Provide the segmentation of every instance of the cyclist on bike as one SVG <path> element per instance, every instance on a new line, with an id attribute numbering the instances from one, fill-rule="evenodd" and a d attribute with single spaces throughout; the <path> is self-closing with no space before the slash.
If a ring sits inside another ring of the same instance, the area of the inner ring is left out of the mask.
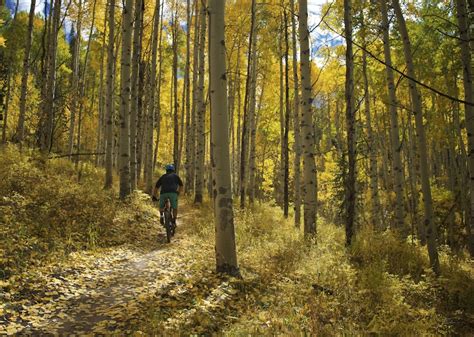
<path id="1" fill-rule="evenodd" d="M 179 176 L 175 172 L 175 168 L 173 164 L 169 164 L 165 166 L 166 173 L 160 177 L 157 181 L 153 190 L 152 197 L 153 202 L 158 200 L 156 197 L 158 190 L 160 190 L 160 223 L 164 225 L 163 214 L 166 200 L 170 198 L 171 205 L 173 209 L 173 221 L 175 226 L 178 212 L 178 196 L 181 191 L 183 187 L 183 183 Z"/>

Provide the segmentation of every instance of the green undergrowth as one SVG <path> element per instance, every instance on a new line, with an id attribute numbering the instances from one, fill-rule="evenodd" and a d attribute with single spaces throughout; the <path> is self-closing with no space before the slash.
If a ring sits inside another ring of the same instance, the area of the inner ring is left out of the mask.
<path id="1" fill-rule="evenodd" d="M 156 213 L 149 203 L 143 201 L 145 195 L 137 193 L 124 202 L 117 200 L 115 191 L 104 191 L 103 186 L 103 171 L 87 163 L 81 163 L 78 170 L 68 159 L 46 159 L 38 154 L 30 152 L 21 154 L 15 146 L 7 146 L 0 149 L 0 280 L 18 276 L 28 270 L 68 256 L 70 252 L 126 244 L 141 245 L 145 247 L 153 243 L 150 237 L 150 229 L 156 221 Z"/>
<path id="2" fill-rule="evenodd" d="M 164 331 L 171 333 L 222 333 L 233 336 L 262 335 L 298 335 L 303 332 L 312 335 L 358 335 L 370 333 L 377 335 L 433 335 L 468 334 L 473 331 L 474 279 L 472 265 L 465 261 L 455 260 L 449 253 L 441 252 L 443 276 L 436 278 L 429 269 L 425 249 L 409 242 L 403 242 L 390 232 L 377 233 L 367 230 L 361 231 L 349 252 L 344 246 L 344 229 L 320 220 L 317 242 L 308 242 L 289 220 L 284 219 L 280 209 L 259 203 L 253 210 L 235 210 L 235 222 L 238 256 L 242 279 L 223 277 L 208 270 L 214 268 L 214 227 L 211 208 L 207 205 L 195 210 L 181 230 L 193 243 L 193 261 L 185 281 L 191 288 L 199 290 L 182 298 L 186 306 L 177 311 L 159 301 L 149 303 L 143 310 L 144 316 L 135 328 L 148 334 Z M 209 305 L 213 292 L 224 285 L 228 288 L 219 302 Z"/>

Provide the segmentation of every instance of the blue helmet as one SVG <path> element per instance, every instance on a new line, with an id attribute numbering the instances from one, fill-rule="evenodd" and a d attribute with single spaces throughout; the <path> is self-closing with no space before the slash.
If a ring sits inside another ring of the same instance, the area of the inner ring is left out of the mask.
<path id="1" fill-rule="evenodd" d="M 175 171 L 175 168 L 173 164 L 170 164 L 166 165 L 165 169 L 167 170 L 165 171 Z"/>

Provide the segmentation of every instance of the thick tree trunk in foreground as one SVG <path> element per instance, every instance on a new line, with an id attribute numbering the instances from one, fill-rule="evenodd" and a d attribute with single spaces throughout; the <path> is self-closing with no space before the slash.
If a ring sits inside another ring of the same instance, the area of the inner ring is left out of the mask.
<path id="1" fill-rule="evenodd" d="M 299 27 L 300 49 L 300 60 L 301 82 L 302 87 L 301 106 L 302 119 L 301 124 L 301 129 L 303 140 L 302 146 L 303 166 L 303 183 L 304 225 L 304 232 L 306 237 L 312 236 L 316 236 L 317 198 L 317 180 L 314 149 L 314 136 L 312 105 L 312 94 L 311 71 L 309 60 L 310 53 L 309 42 L 308 19 L 307 0 L 299 0 Z"/>
<path id="2" fill-rule="evenodd" d="M 36 0 L 31 0 L 27 32 L 22 72 L 21 83 L 20 102 L 18 123 L 17 126 L 17 141 L 21 143 L 24 138 L 24 128 L 26 109 L 26 98 L 28 86 L 28 81 L 30 66 L 30 56 L 32 43 L 33 31 L 34 18 L 35 16 Z"/>
<path id="3" fill-rule="evenodd" d="M 471 65 L 471 54 L 469 48 L 470 35 L 468 29 L 468 23 L 466 3 L 464 0 L 456 0 L 457 16 L 460 34 L 461 58 L 463 66 L 464 100 L 470 102 L 474 102 L 473 82 L 472 84 L 473 77 Z M 474 107 L 465 103 L 465 110 L 466 126 L 468 138 L 468 156 L 469 178 L 470 202 L 470 215 L 469 219 L 466 219 L 466 230 L 468 237 L 468 248 L 471 256 L 474 256 Z"/>
<path id="4" fill-rule="evenodd" d="M 120 102 L 121 100 L 120 111 L 120 130 L 119 153 L 120 195 L 121 200 L 126 197 L 131 193 L 130 176 L 130 141 L 129 137 L 130 125 L 131 81 L 131 52 L 132 42 L 133 20 L 133 0 L 127 0 L 124 4 L 122 15 L 122 42 L 121 65 Z"/>
<path id="5" fill-rule="evenodd" d="M 112 187 L 113 179 L 113 161 L 114 123 L 114 104 L 113 100 L 114 92 L 114 64 L 115 60 L 114 55 L 114 47 L 115 15 L 115 0 L 108 0 L 108 32 L 109 30 L 107 49 L 107 63 L 106 86 L 105 104 L 106 124 L 106 129 L 105 168 L 105 188 L 109 189 Z"/>
<path id="6" fill-rule="evenodd" d="M 415 125 L 417 136 L 420 165 L 420 177 L 422 188 L 425 220 L 424 221 L 426 232 L 429 260 L 431 267 L 436 274 L 440 274 L 440 269 L 437 248 L 437 229 L 434 222 L 434 218 L 431 191 L 429 179 L 428 157 L 427 144 L 423 121 L 421 96 L 413 80 L 409 80 L 409 87 L 415 118 Z M 411 46 L 405 21 L 398 0 L 393 0 L 393 5 L 397 19 L 398 24 L 403 43 L 404 53 L 407 69 L 407 73 L 410 78 L 416 78 L 412 56 Z"/>
<path id="7" fill-rule="evenodd" d="M 210 83 L 212 144 L 212 148 L 214 152 L 212 165 L 214 181 L 213 186 L 215 220 L 216 230 L 216 267 L 217 271 L 239 276 L 236 252 L 233 213 L 229 148 L 229 140 L 227 106 L 227 82 L 226 77 L 224 31 L 224 10 L 225 2 L 220 0 L 210 0 L 209 12 L 210 16 L 210 39 L 209 43 L 210 61 Z"/>
<path id="8" fill-rule="evenodd" d="M 393 71 L 391 67 L 392 66 L 389 36 L 389 26 L 386 2 L 380 1 L 381 8 L 384 50 L 385 60 L 386 66 L 387 86 L 389 102 L 389 106 L 391 126 L 391 142 L 392 148 L 394 189 L 396 197 L 395 212 L 396 223 L 395 228 L 402 232 L 405 231 L 404 217 L 403 192 L 403 168 L 401 158 L 401 145 L 399 137 L 398 116 L 398 106 Z"/>

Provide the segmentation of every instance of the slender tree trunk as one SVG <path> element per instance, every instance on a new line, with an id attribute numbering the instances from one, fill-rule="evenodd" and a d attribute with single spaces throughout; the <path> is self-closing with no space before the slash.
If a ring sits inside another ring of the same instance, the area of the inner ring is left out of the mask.
<path id="1" fill-rule="evenodd" d="M 186 185 L 185 192 L 189 194 L 190 188 L 187 186 L 191 179 L 191 175 L 192 157 L 191 152 L 192 148 L 191 144 L 194 140 L 191 134 L 192 122 L 191 111 L 190 88 L 190 35 L 192 23 L 191 20 L 191 5 L 190 0 L 186 0 L 186 23 L 187 27 L 186 34 L 186 53 L 184 83 L 184 93 L 185 99 L 184 106 L 186 113 L 186 136 L 185 163 Z"/>
<path id="2" fill-rule="evenodd" d="M 312 96 L 312 92 L 311 73 L 309 40 L 308 19 L 308 11 L 307 0 L 298 0 L 299 6 L 299 28 L 300 50 L 301 92 L 301 112 L 302 116 L 301 125 L 302 137 L 303 141 L 302 145 L 303 167 L 303 179 L 304 229 L 305 237 L 316 236 L 317 201 L 317 174 L 315 162 L 313 127 Z"/>
<path id="3" fill-rule="evenodd" d="M 416 84 L 413 80 L 409 80 L 409 88 L 415 116 L 415 124 L 419 151 L 420 169 L 420 177 L 421 181 L 425 216 L 424 223 L 426 229 L 428 252 L 431 267 L 436 274 L 440 274 L 440 269 L 437 248 L 437 229 L 434 222 L 434 218 L 431 191 L 429 179 L 428 156 L 426 138 L 423 122 L 421 95 L 417 89 Z M 404 50 L 404 54 L 409 78 L 415 78 L 415 74 L 412 56 L 411 46 L 405 21 L 398 0 L 393 0 L 393 5 L 397 19 L 399 30 L 402 38 Z"/>
<path id="4" fill-rule="evenodd" d="M 43 106 L 44 123 L 42 129 L 40 146 L 42 153 L 50 151 L 53 144 L 53 134 L 55 111 L 55 97 L 56 75 L 56 59 L 58 39 L 58 34 L 60 26 L 61 0 L 55 0 L 53 9 L 52 24 L 48 41 L 48 53 L 47 57 L 48 61 L 45 94 L 45 103 Z"/>
<path id="5" fill-rule="evenodd" d="M 71 109 L 69 131 L 68 146 L 68 150 L 69 158 L 71 161 L 73 152 L 75 129 L 76 115 L 79 102 L 80 98 L 78 94 L 79 88 L 80 66 L 80 62 L 82 31 L 82 0 L 79 0 L 78 7 L 78 15 L 76 23 L 76 34 L 73 41 L 72 62 L 72 83 L 71 90 L 72 94 L 71 101 Z"/>
<path id="6" fill-rule="evenodd" d="M 203 201 L 204 179 L 205 151 L 205 119 L 206 107 L 204 99 L 204 83 L 205 57 L 204 50 L 206 38 L 206 1 L 204 0 L 201 5 L 200 25 L 199 52 L 199 68 L 196 106 L 197 110 L 196 123 L 196 154 L 195 156 L 196 160 L 195 193 L 195 203 L 201 204 Z"/>
<path id="7" fill-rule="evenodd" d="M 300 166 L 301 158 L 301 150 L 300 127 L 300 112 L 299 108 L 300 102 L 298 69 L 297 68 L 297 46 L 296 17 L 294 0 L 290 0 L 291 9 L 292 39 L 293 63 L 292 61 L 294 82 L 294 116 L 293 114 L 294 122 L 294 145 L 293 150 L 295 155 L 294 170 L 294 197 L 295 219 L 295 226 L 299 229 L 301 222 L 301 164 Z"/>
<path id="8" fill-rule="evenodd" d="M 6 86 L 7 86 L 6 91 L 6 96 L 5 101 L 6 99 L 4 110 L 3 122 L 2 135 L 2 143 L 5 144 L 6 142 L 7 137 L 8 121 L 9 108 L 11 99 L 11 81 L 12 76 L 14 76 L 10 70 L 7 75 Z"/>
<path id="9" fill-rule="evenodd" d="M 102 38 L 102 47 L 100 53 L 100 63 L 99 80 L 99 84 L 98 121 L 97 140 L 96 153 L 105 153 L 105 106 L 104 83 L 104 70 L 105 50 L 107 30 L 107 25 L 108 7 L 106 3 L 104 19 L 103 23 L 104 31 Z M 98 166 L 104 164 L 102 155 L 96 155 L 96 159 L 95 165 Z"/>
<path id="10" fill-rule="evenodd" d="M 465 0 L 456 0 L 457 16 L 460 34 L 461 58 L 463 69 L 464 99 L 469 102 L 474 102 L 474 88 L 472 83 L 474 74 L 472 74 L 471 59 L 471 54 L 469 49 L 470 33 L 468 29 L 468 22 L 466 4 Z M 468 235 L 468 248 L 471 256 L 474 256 L 474 107 L 471 105 L 465 104 L 465 112 L 466 126 L 468 138 L 468 155 L 470 202 L 470 217 L 468 221 L 466 221 L 466 231 Z"/>
<path id="11" fill-rule="evenodd" d="M 250 106 L 249 99 L 251 95 L 252 69 L 252 57 L 255 35 L 255 25 L 256 7 L 255 0 L 252 0 L 251 15 L 251 22 L 248 55 L 247 71 L 246 88 L 244 102 L 244 111 L 242 128 L 241 147 L 240 172 L 240 208 L 245 208 L 246 189 L 247 179 L 247 163 L 249 135 Z"/>
<path id="12" fill-rule="evenodd" d="M 109 190 L 112 186 L 113 180 L 113 170 L 114 128 L 114 67 L 115 60 L 114 53 L 114 47 L 115 15 L 115 0 L 108 0 L 108 29 L 107 60 L 106 89 L 105 102 L 106 126 L 105 171 L 105 188 Z"/>
<path id="13" fill-rule="evenodd" d="M 346 178 L 345 190 L 346 198 L 346 245 L 351 245 L 353 236 L 355 224 L 356 180 L 356 169 L 355 126 L 354 82 L 354 58 L 352 46 L 352 5 L 351 0 L 344 0 L 344 22 L 346 41 L 346 73 L 345 86 L 346 108 L 347 141 L 348 153 L 348 175 Z"/>
<path id="14" fill-rule="evenodd" d="M 284 152 L 284 185 L 283 194 L 284 200 L 283 204 L 284 212 L 284 217 L 288 219 L 289 211 L 289 132 L 290 108 L 289 85 L 289 48 L 288 25 L 288 21 L 286 9 L 284 11 L 284 28 L 285 50 L 284 54 L 285 62 L 285 119 L 283 140 Z"/>
<path id="15" fill-rule="evenodd" d="M 164 0 L 161 5 L 161 13 L 159 39 L 159 70 L 157 82 L 157 101 L 156 105 L 157 109 L 155 117 L 156 121 L 155 126 L 156 124 L 156 136 L 155 153 L 157 153 L 158 149 L 161 132 L 161 93 L 163 70 L 163 47 L 162 49 L 163 41 L 163 16 L 164 10 L 163 12 Z M 155 170 L 156 162 L 156 154 L 155 156 L 153 166 L 153 171 Z"/>
<path id="16" fill-rule="evenodd" d="M 241 137 L 241 107 L 242 101 L 241 88 L 240 65 L 240 44 L 238 48 L 237 55 L 235 85 L 235 89 L 237 93 L 237 116 L 236 139 L 236 150 L 234 168 L 234 194 L 236 197 L 239 195 L 240 187 L 240 158 L 239 153 L 240 155 Z"/>
<path id="17" fill-rule="evenodd" d="M 131 191 L 130 178 L 130 140 L 129 136 L 130 128 L 131 78 L 131 55 L 132 43 L 133 21 L 133 0 L 126 0 L 123 7 L 122 18 L 122 42 L 120 84 L 120 135 L 119 152 L 120 194 L 120 198 L 123 199 L 129 195 Z"/>
<path id="18" fill-rule="evenodd" d="M 249 166 L 248 192 L 250 206 L 254 204 L 255 196 L 256 163 L 256 127 L 257 129 L 256 120 L 256 99 L 257 65 L 257 44 L 256 27 L 254 26 L 251 50 L 251 65 L 250 70 L 251 72 L 248 102 L 249 106 L 248 105 L 249 140 Z"/>
<path id="19" fill-rule="evenodd" d="M 215 0 L 210 0 L 209 12 L 210 16 L 210 37 L 209 42 L 210 64 L 210 85 L 212 124 L 212 147 L 214 151 L 212 166 L 215 183 L 213 187 L 216 234 L 216 271 L 238 276 L 239 272 L 236 253 L 231 182 L 228 125 L 227 107 L 226 76 L 224 34 L 224 11 L 225 1 Z"/>
<path id="20" fill-rule="evenodd" d="M 26 100 L 28 85 L 28 81 L 30 65 L 30 58 L 32 42 L 33 32 L 33 27 L 35 15 L 36 0 L 31 0 L 30 7 L 26 40 L 21 80 L 20 103 L 19 111 L 19 115 L 16 134 L 17 134 L 17 141 L 21 143 L 24 138 L 24 128 L 26 109 Z"/>
<path id="21" fill-rule="evenodd" d="M 154 123 L 155 109 L 155 90 L 157 79 L 156 70 L 157 72 L 157 66 L 158 44 L 160 25 L 160 0 L 156 1 L 153 26 L 152 41 L 152 57 L 151 64 L 150 83 L 151 93 L 147 122 L 147 147 L 146 151 L 147 155 L 146 167 L 147 165 L 145 180 L 146 190 L 149 194 L 152 190 L 153 170 L 153 165 L 154 159 L 152 155 Z"/>
<path id="22" fill-rule="evenodd" d="M 398 106 L 396 95 L 393 71 L 390 66 L 392 66 L 389 35 L 389 26 L 386 2 L 380 1 L 381 8 L 383 32 L 384 50 L 385 60 L 386 66 L 387 86 L 389 101 L 389 106 L 391 125 L 391 144 L 392 148 L 394 189 L 396 197 L 395 212 L 395 217 L 396 221 L 395 228 L 405 234 L 406 234 L 406 229 L 404 220 L 403 189 L 403 168 L 401 158 L 401 145 L 399 137 L 398 116 L 397 106 Z"/>
<path id="23" fill-rule="evenodd" d="M 173 91 L 172 95 L 173 99 L 173 122 L 174 130 L 173 153 L 173 158 L 174 164 L 176 168 L 176 172 L 179 172 L 179 122 L 178 99 L 178 42 L 178 25 L 177 8 L 177 4 L 178 3 L 174 2 L 175 10 L 172 21 L 172 44 L 173 58 L 172 65 Z"/>
<path id="24" fill-rule="evenodd" d="M 135 0 L 135 13 L 134 17 L 135 25 L 133 33 L 133 51 L 132 62 L 131 85 L 131 102 L 130 125 L 130 175 L 131 191 L 135 190 L 137 185 L 137 141 L 138 105 L 140 68 L 142 36 L 143 27 L 142 26 L 142 16 L 145 8 L 143 0 Z"/>
<path id="25" fill-rule="evenodd" d="M 186 184 L 185 187 L 186 193 L 190 194 L 194 191 L 196 166 L 196 118 L 198 106 L 197 104 L 198 100 L 198 77 L 199 48 L 200 50 L 199 42 L 200 34 L 199 30 L 200 25 L 199 14 L 199 1 L 195 1 L 194 30 L 193 55 L 193 61 L 192 94 L 192 99 L 189 134 L 188 132 L 187 136 L 189 139 L 188 147 L 189 145 L 187 160 L 189 162 L 188 166 L 189 172 L 187 172 Z"/>
<path id="26" fill-rule="evenodd" d="M 374 228 L 383 229 L 381 221 L 381 207 L 379 195 L 377 160 L 377 148 L 374 139 L 372 125 L 372 121 L 370 101 L 370 94 L 368 73 L 367 66 L 367 53 L 364 49 L 362 52 L 363 74 L 365 92 L 364 95 L 364 103 L 366 123 L 369 163 L 369 181 L 371 201 L 371 223 Z M 364 28 L 362 33 L 363 37 L 363 42 L 365 49 L 367 48 L 366 35 L 366 31 Z M 361 12 L 362 16 L 363 12 Z"/>

